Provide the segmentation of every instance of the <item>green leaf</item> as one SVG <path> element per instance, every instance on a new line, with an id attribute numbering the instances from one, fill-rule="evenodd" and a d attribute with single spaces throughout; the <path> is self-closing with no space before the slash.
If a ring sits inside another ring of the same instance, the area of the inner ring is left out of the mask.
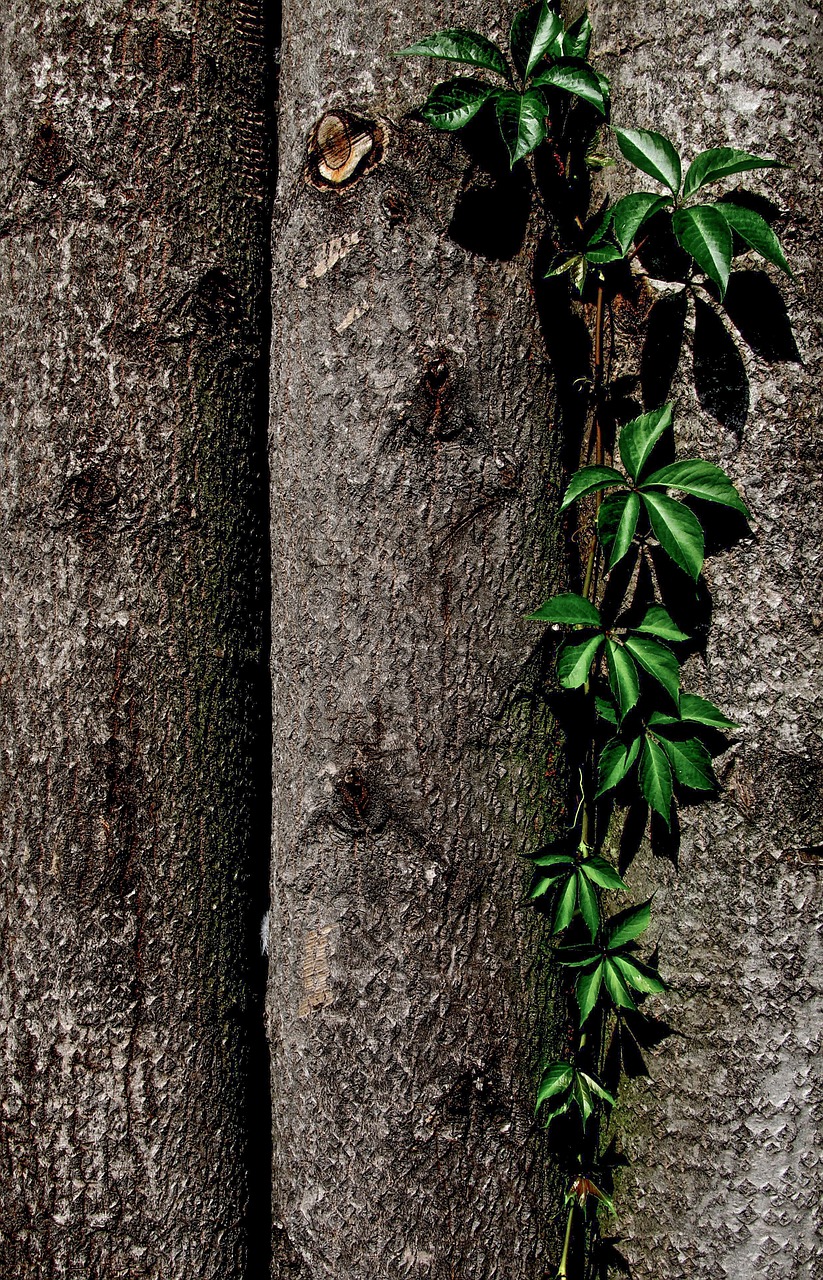
<path id="1" fill-rule="evenodd" d="M 694 694 L 682 694 L 680 701 L 681 718 L 686 721 L 703 725 L 720 730 L 733 729 L 737 727 L 735 723 L 727 719 L 714 704 Z"/>
<path id="2" fill-rule="evenodd" d="M 497 91 L 496 96 L 496 110 L 499 127 L 510 157 L 510 167 L 538 146 L 547 135 L 546 106 L 539 93 L 528 90 L 524 95 L 511 91 Z"/>
<path id="3" fill-rule="evenodd" d="M 640 500 L 636 491 L 611 495 L 608 507 L 602 502 L 598 516 L 598 529 L 603 543 L 608 553 L 608 569 L 611 570 L 626 555 L 632 544 L 636 530 L 640 509 Z M 616 514 L 618 518 L 615 525 Z"/>
<path id="4" fill-rule="evenodd" d="M 602 719 L 615 726 L 618 724 L 617 708 L 611 702 L 596 695 L 595 702 L 596 714 Z"/>
<path id="5" fill-rule="evenodd" d="M 588 466 L 575 473 L 568 486 L 560 508 L 561 513 L 574 501 L 590 493 L 618 485 L 626 485 L 625 477 L 614 468 L 606 466 Z"/>
<path id="6" fill-rule="evenodd" d="M 582 1073 L 575 1072 L 574 1082 L 572 1091 L 575 1100 L 580 1110 L 584 1127 L 593 1112 L 594 1106 L 590 1090 Z"/>
<path id="7" fill-rule="evenodd" d="M 569 877 L 560 895 L 554 917 L 552 928 L 553 934 L 557 934 L 568 927 L 574 915 L 577 893 L 577 873 L 573 872 Z"/>
<path id="8" fill-rule="evenodd" d="M 649 412 L 625 424 L 621 430 L 618 443 L 621 460 L 630 477 L 637 482 L 656 444 L 665 431 L 671 427 L 672 419 L 672 406 L 668 404 L 660 408 Z"/>
<path id="9" fill-rule="evenodd" d="M 635 1010 L 636 1006 L 630 991 L 622 974 L 612 959 L 607 958 L 604 962 L 604 979 L 606 988 L 612 1000 L 617 1007 Z"/>
<path id="10" fill-rule="evenodd" d="M 728 476 L 720 467 L 699 459 L 688 459 L 673 463 L 658 470 L 643 481 L 643 487 L 658 485 L 677 489 L 692 496 L 733 508 L 748 518 L 750 513 Z"/>
<path id="11" fill-rule="evenodd" d="M 627 650 L 646 672 L 662 686 L 677 705 L 679 698 L 680 666 L 676 657 L 667 646 L 645 636 L 635 634 L 627 637 L 624 643 Z"/>
<path id="12" fill-rule="evenodd" d="M 791 277 L 793 274 L 784 255 L 779 241 L 773 230 L 762 216 L 746 208 L 722 201 L 715 206 L 720 212 L 731 227 L 746 243 L 768 261 L 778 266 Z"/>
<path id="13" fill-rule="evenodd" d="M 436 33 L 398 52 L 396 57 L 425 56 L 473 65 L 493 71 L 505 78 L 510 79 L 508 67 L 503 53 L 494 43 L 478 33 L 465 29 L 448 29 Z"/>
<path id="14" fill-rule="evenodd" d="M 606 743 L 601 753 L 598 764 L 598 776 L 600 784 L 595 798 L 599 798 L 618 785 L 627 774 L 638 754 L 640 743 L 639 739 L 627 746 L 621 739 L 613 738 Z"/>
<path id="15" fill-rule="evenodd" d="M 419 109 L 420 117 L 433 127 L 445 131 L 455 131 L 464 127 L 478 112 L 494 91 L 488 84 L 468 77 L 461 77 L 436 84 L 425 104 Z"/>
<path id="16" fill-rule="evenodd" d="M 702 528 L 697 516 L 681 503 L 664 495 L 644 491 L 642 497 L 650 518 L 652 529 L 662 548 L 676 564 L 694 579 L 698 579 L 704 558 L 704 540 Z"/>
<path id="17" fill-rule="evenodd" d="M 542 1075 L 536 1098 L 535 1111 L 550 1098 L 554 1097 L 570 1088 L 573 1082 L 575 1074 L 574 1068 L 567 1063 L 557 1062 L 549 1065 L 544 1071 Z"/>
<path id="18" fill-rule="evenodd" d="M 587 1084 L 591 1092 L 612 1106 L 616 1105 L 616 1101 L 612 1094 L 605 1089 L 593 1076 L 581 1071 L 577 1073 Z"/>
<path id="19" fill-rule="evenodd" d="M 674 196 L 679 193 L 681 178 L 681 162 L 678 153 L 669 141 L 659 133 L 638 129 L 627 130 L 615 129 L 619 147 L 624 157 L 638 169 L 668 186 Z"/>
<path id="20" fill-rule="evenodd" d="M 725 294 L 732 261 L 732 239 L 730 227 L 715 205 L 700 205 L 676 210 L 672 223 L 677 240 L 708 277 L 717 284 L 722 298 Z"/>
<path id="21" fill-rule="evenodd" d="M 683 193 L 686 198 L 702 186 L 732 174 L 764 168 L 785 167 L 780 161 L 758 157 L 749 153 L 729 148 L 716 148 L 704 151 L 697 156 L 687 171 Z"/>
<path id="22" fill-rule="evenodd" d="M 628 195 L 618 201 L 614 207 L 612 221 L 615 235 L 624 254 L 628 251 L 638 231 L 643 224 L 661 209 L 672 204 L 671 197 L 651 193 L 641 192 Z"/>
<path id="23" fill-rule="evenodd" d="M 652 739 L 647 737 L 641 757 L 640 772 L 641 790 L 649 805 L 661 816 L 668 826 L 670 822 L 672 795 L 672 777 L 667 758 L 661 747 Z"/>
<path id="24" fill-rule="evenodd" d="M 575 864 L 575 858 L 569 853 L 555 846 L 542 846 L 532 853 L 525 855 L 528 860 L 535 866 L 544 867 L 554 866 L 561 867 Z"/>
<path id="25" fill-rule="evenodd" d="M 660 606 L 654 605 L 649 608 L 641 621 L 635 626 L 630 629 L 636 633 L 648 634 L 672 641 L 684 641 L 689 638 L 687 634 L 678 628 L 666 610 Z"/>
<path id="26" fill-rule="evenodd" d="M 676 740 L 661 735 L 660 744 L 667 755 L 676 779 L 682 786 L 699 791 L 714 791 L 716 784 L 710 754 L 698 739 Z"/>
<path id="27" fill-rule="evenodd" d="M 548 870 L 536 872 L 533 878 L 528 897 L 528 901 L 534 901 L 557 888 L 558 882 L 564 874 L 562 869 L 554 868 Z"/>
<path id="28" fill-rule="evenodd" d="M 586 260 L 593 265 L 604 265 L 623 258 L 621 251 L 615 246 L 607 243 L 608 244 L 599 244 L 591 248 L 586 251 Z"/>
<path id="29" fill-rule="evenodd" d="M 628 886 L 624 882 L 616 870 L 606 859 L 599 855 L 591 855 L 580 863 L 580 869 L 587 878 L 600 887 L 609 890 L 627 890 Z"/>
<path id="30" fill-rule="evenodd" d="M 566 593 L 554 597 L 544 604 L 534 613 L 527 616 L 527 620 L 569 625 L 576 625 L 600 627 L 601 621 L 599 610 L 588 600 L 578 594 Z"/>
<path id="31" fill-rule="evenodd" d="M 510 38 L 510 46 L 513 60 L 518 71 L 524 79 L 528 77 L 551 46 L 563 32 L 563 25 L 559 16 L 548 8 L 545 0 L 518 11 L 512 23 Z"/>
<path id="32" fill-rule="evenodd" d="M 606 640 L 606 656 L 610 688 L 620 708 L 621 718 L 636 705 L 639 695 L 639 682 L 637 670 L 633 661 L 624 648 L 610 638 Z"/>
<path id="33" fill-rule="evenodd" d="M 546 88 L 551 87 L 566 91 L 581 98 L 593 106 L 603 115 L 606 111 L 606 100 L 597 74 L 583 61 L 570 58 L 565 58 L 539 74 L 533 80 L 534 87 Z"/>
<path id="34" fill-rule="evenodd" d="M 588 14 L 585 10 L 579 19 L 570 25 L 565 32 L 563 38 L 563 51 L 567 56 L 583 59 L 587 57 L 593 33 L 592 24 Z"/>
<path id="35" fill-rule="evenodd" d="M 576 988 L 576 997 L 580 1013 L 580 1026 L 584 1024 L 596 1005 L 600 992 L 603 976 L 604 966 L 601 960 L 589 973 L 582 972 L 577 979 Z"/>
<path id="36" fill-rule="evenodd" d="M 607 949 L 613 950 L 623 946 L 639 937 L 649 927 L 651 916 L 651 899 L 640 904 L 625 909 L 611 918 L 608 924 L 607 937 Z"/>
<path id="37" fill-rule="evenodd" d="M 599 926 L 600 916 L 597 895 L 586 876 L 578 869 L 577 877 L 579 906 L 581 914 L 593 940 L 596 938 Z"/>
<path id="38" fill-rule="evenodd" d="M 557 662 L 557 673 L 560 684 L 565 688 L 576 688 L 582 686 L 588 678 L 591 665 L 597 654 L 604 639 L 603 635 L 598 635 L 581 642 L 566 641 L 561 648 Z"/>
<path id="39" fill-rule="evenodd" d="M 651 967 L 627 956 L 617 955 L 612 957 L 612 961 L 622 975 L 628 986 L 644 994 L 662 994 L 666 989 L 666 985 L 656 972 Z"/>

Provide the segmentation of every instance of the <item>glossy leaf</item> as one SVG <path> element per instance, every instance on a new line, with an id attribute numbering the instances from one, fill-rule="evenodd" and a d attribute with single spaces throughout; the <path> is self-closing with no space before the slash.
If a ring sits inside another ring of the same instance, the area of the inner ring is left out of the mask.
<path id="1" fill-rule="evenodd" d="M 673 229 L 680 244 L 710 279 L 717 284 L 722 298 L 726 292 L 732 259 L 732 240 L 730 226 L 715 205 L 700 205 L 676 210 L 673 216 Z"/>
<path id="2" fill-rule="evenodd" d="M 604 636 L 598 635 L 581 642 L 566 641 L 559 652 L 557 663 L 557 673 L 560 684 L 566 688 L 576 688 L 582 686 L 588 678 L 591 666 L 603 642 Z"/>
<path id="3" fill-rule="evenodd" d="M 733 729 L 737 727 L 735 723 L 725 717 L 721 711 L 709 701 L 693 694 L 682 694 L 680 701 L 681 718 L 691 723 L 696 723 L 720 730 Z"/>
<path id="4" fill-rule="evenodd" d="M 616 1101 L 612 1094 L 604 1088 L 600 1082 L 590 1075 L 582 1071 L 578 1073 L 587 1084 L 592 1093 L 612 1106 L 616 1105 Z"/>
<path id="5" fill-rule="evenodd" d="M 506 61 L 502 52 L 494 43 L 478 33 L 463 28 L 440 31 L 398 52 L 397 57 L 425 56 L 468 64 L 494 71 L 505 78 L 510 78 Z"/>
<path id="6" fill-rule="evenodd" d="M 597 936 L 600 920 L 599 906 L 596 893 L 587 877 L 578 870 L 577 879 L 579 909 L 593 940 Z"/>
<path id="7" fill-rule="evenodd" d="M 573 1095 L 581 1114 L 584 1127 L 594 1110 L 594 1105 L 592 1095 L 583 1073 L 576 1072 L 573 1087 Z"/>
<path id="8" fill-rule="evenodd" d="M 549 600 L 534 613 L 527 616 L 527 620 L 531 620 L 564 625 L 601 626 L 600 612 L 589 600 L 575 593 L 564 593 Z"/>
<path id="9" fill-rule="evenodd" d="M 615 726 L 618 724 L 617 710 L 613 703 L 596 695 L 595 702 L 596 714 L 602 719 Z"/>
<path id="10" fill-rule="evenodd" d="M 666 430 L 670 428 L 672 421 L 672 406 L 668 404 L 660 408 L 649 412 L 625 424 L 620 431 L 618 446 L 621 460 L 629 476 L 636 481 L 640 479 L 644 467 L 657 443 Z"/>
<path id="11" fill-rule="evenodd" d="M 596 245 L 586 251 L 586 260 L 593 265 L 604 265 L 617 260 L 622 259 L 623 255 L 616 246 L 606 243 Z"/>
<path id="12" fill-rule="evenodd" d="M 613 950 L 635 940 L 649 927 L 651 916 L 651 900 L 625 909 L 610 920 L 607 933 L 607 946 L 609 950 Z"/>
<path id="13" fill-rule="evenodd" d="M 666 756 L 661 747 L 651 738 L 647 738 L 641 755 L 640 774 L 641 789 L 644 797 L 652 808 L 660 815 L 668 826 L 670 822 L 672 795 L 672 781 L 671 770 Z"/>
<path id="14" fill-rule="evenodd" d="M 696 580 L 702 567 L 704 556 L 704 540 L 702 528 L 696 516 L 681 503 L 665 495 L 653 492 L 643 492 L 642 497 L 650 518 L 652 529 L 662 548 L 679 567 Z"/>
<path id="15" fill-rule="evenodd" d="M 714 791 L 716 784 L 709 753 L 700 741 L 695 738 L 684 740 L 670 739 L 661 735 L 659 741 L 669 760 L 675 778 L 682 786 L 699 791 Z"/>
<path id="16" fill-rule="evenodd" d="M 639 129 L 624 130 L 615 129 L 619 147 L 624 157 L 638 169 L 668 186 L 674 196 L 679 193 L 681 178 L 681 162 L 678 153 L 666 138 L 655 132 Z"/>
<path id="17" fill-rule="evenodd" d="M 663 687 L 677 705 L 679 696 L 680 667 L 677 658 L 667 646 L 643 635 L 631 634 L 625 640 L 625 648 L 643 669 Z"/>
<path id="18" fill-rule="evenodd" d="M 641 192 L 628 195 L 619 200 L 613 208 L 612 223 L 615 235 L 624 254 L 628 251 L 640 227 L 650 218 L 662 209 L 671 205 L 672 201 L 670 197 L 652 193 Z"/>
<path id="19" fill-rule="evenodd" d="M 573 1082 L 575 1072 L 573 1066 L 560 1062 L 549 1065 L 543 1072 L 537 1094 L 535 1111 L 545 1102 L 570 1088 Z"/>
<path id="20" fill-rule="evenodd" d="M 550 10 L 545 0 L 541 1 L 519 11 L 512 22 L 510 41 L 512 57 L 518 71 L 525 79 L 529 76 L 551 46 L 563 32 L 563 24 L 558 15 Z"/>
<path id="21" fill-rule="evenodd" d="M 639 695 L 639 681 L 636 667 L 626 650 L 610 637 L 606 642 L 606 657 L 610 688 L 618 704 L 622 718 L 637 702 Z"/>
<path id="22" fill-rule="evenodd" d="M 560 511 L 564 511 L 571 503 L 588 494 L 626 483 L 624 476 L 614 468 L 606 466 L 589 466 L 577 471 L 572 478 L 568 486 L 561 504 Z"/>
<path id="23" fill-rule="evenodd" d="M 526 855 L 529 861 L 536 867 L 555 867 L 574 866 L 575 858 L 568 853 L 554 848 L 550 847 L 542 847 L 533 853 Z"/>
<path id="24" fill-rule="evenodd" d="M 577 876 L 576 872 L 570 875 L 559 897 L 552 926 L 552 932 L 556 934 L 567 928 L 573 917 L 577 898 Z"/>
<path id="25" fill-rule="evenodd" d="M 554 891 L 567 872 L 557 868 L 541 869 L 534 874 L 528 897 L 528 901 L 534 901 L 550 892 Z"/>
<path id="26" fill-rule="evenodd" d="M 612 958 L 606 958 L 604 962 L 604 982 L 609 995 L 617 1007 L 633 1010 L 637 1008 L 625 979 Z"/>
<path id="27" fill-rule="evenodd" d="M 529 90 L 524 95 L 511 91 L 497 91 L 495 101 L 496 112 L 501 134 L 509 154 L 511 168 L 519 160 L 539 146 L 547 135 L 546 107 L 540 93 Z"/>
<path id="28" fill-rule="evenodd" d="M 556 63 L 546 70 L 539 73 L 533 80 L 533 86 L 544 88 L 553 87 L 563 90 L 581 98 L 597 109 L 601 114 L 605 114 L 607 102 L 597 75 L 585 62 L 576 59 L 568 58 Z"/>
<path id="29" fill-rule="evenodd" d="M 567 56 L 585 59 L 588 53 L 593 33 L 593 28 L 588 14 L 585 10 L 580 17 L 568 27 L 563 37 L 563 51 Z"/>
<path id="30" fill-rule="evenodd" d="M 443 131 L 456 131 L 468 124 L 482 107 L 494 91 L 488 84 L 468 77 L 460 77 L 436 85 L 426 102 L 419 110 L 420 117 L 433 127 Z"/>
<path id="31" fill-rule="evenodd" d="M 644 994 L 662 994 L 666 989 L 666 985 L 656 972 L 650 967 L 631 957 L 623 955 L 617 955 L 611 958 L 628 986 Z"/>
<path id="32" fill-rule="evenodd" d="M 691 164 L 687 172 L 684 185 L 683 196 L 687 197 L 703 186 L 735 173 L 773 167 L 786 167 L 780 161 L 759 157 L 749 153 L 731 148 L 713 148 L 700 153 Z"/>
<path id="33" fill-rule="evenodd" d="M 576 985 L 576 997 L 580 1013 L 580 1026 L 584 1024 L 597 1004 L 603 979 L 603 963 L 599 962 L 588 972 L 584 971 L 579 975 Z"/>
<path id="34" fill-rule="evenodd" d="M 613 495 L 613 506 L 606 508 L 602 505 L 598 514 L 598 527 L 608 554 L 608 568 L 612 569 L 628 552 L 632 544 L 636 531 L 640 508 L 640 498 L 635 491 Z M 619 510 L 619 518 L 614 526 L 614 516 Z"/>
<path id="35" fill-rule="evenodd" d="M 688 459 L 673 463 L 658 470 L 643 481 L 644 487 L 658 485 L 676 489 L 693 496 L 735 509 L 748 518 L 750 513 L 728 476 L 721 468 L 709 462 L 698 459 Z"/>
<path id="36" fill-rule="evenodd" d="M 595 798 L 599 798 L 618 785 L 628 773 L 637 756 L 640 743 L 639 738 L 628 747 L 621 739 L 613 738 L 608 741 L 601 752 L 598 764 L 598 773 L 599 787 Z"/>
<path id="37" fill-rule="evenodd" d="M 580 869 L 587 878 L 600 887 L 609 890 L 627 890 L 628 886 L 624 882 L 614 867 L 602 856 L 593 854 L 580 863 Z"/>
<path id="38" fill-rule="evenodd" d="M 765 259 L 780 268 L 791 277 L 792 273 L 776 235 L 764 218 L 752 210 L 723 201 L 715 205 L 735 233 Z"/>
<path id="39" fill-rule="evenodd" d="M 641 621 L 631 629 L 635 632 L 656 636 L 660 638 L 672 641 L 685 641 L 690 637 L 674 623 L 667 611 L 663 607 L 655 605 L 649 608 Z"/>

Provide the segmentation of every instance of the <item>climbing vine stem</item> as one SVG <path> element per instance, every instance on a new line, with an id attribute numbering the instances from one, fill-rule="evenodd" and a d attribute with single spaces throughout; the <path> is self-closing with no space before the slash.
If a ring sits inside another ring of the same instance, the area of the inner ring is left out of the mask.
<path id="1" fill-rule="evenodd" d="M 560 513 L 583 507 L 579 533 L 591 531 L 583 557 L 581 591 L 556 594 L 528 617 L 560 634 L 555 656 L 557 682 L 586 732 L 570 738 L 571 774 L 580 785 L 568 798 L 575 819 L 557 838 L 528 854 L 532 875 L 527 897 L 546 921 L 577 1025 L 566 1056 L 541 1062 L 535 1112 L 554 1134 L 567 1181 L 565 1230 L 557 1280 L 583 1280 L 598 1243 L 596 1207 L 615 1213 L 598 1138 L 600 1122 L 617 1100 L 622 1052 L 605 1054 L 606 1039 L 619 1046 L 654 1021 L 645 1004 L 667 990 L 654 959 L 643 955 L 641 941 L 651 922 L 651 899 L 616 910 L 607 895 L 629 892 L 610 856 L 613 832 L 625 813 L 644 808 L 648 822 L 670 828 L 678 804 L 712 796 L 717 787 L 711 760 L 735 726 L 711 702 L 682 688 L 682 666 L 695 644 L 695 607 L 705 548 L 702 511 L 707 503 L 739 522 L 750 514 L 730 478 L 717 466 L 700 458 L 675 458 L 672 404 L 648 406 L 613 432 L 603 419 L 607 393 L 604 353 L 607 304 L 626 285 L 655 236 L 673 238 L 690 263 L 681 287 L 723 300 L 736 253 L 753 251 L 786 273 L 788 264 L 772 227 L 741 194 L 706 195 L 721 181 L 744 172 L 778 167 L 780 162 L 723 145 L 700 152 L 685 171 L 679 151 L 664 135 L 644 128 L 612 126 L 610 83 L 589 59 L 593 30 L 587 12 L 567 25 L 551 5 L 542 0 L 515 14 L 506 51 L 481 34 L 458 27 L 426 36 L 397 55 L 446 60 L 472 71 L 436 84 L 416 114 L 440 131 L 486 128 L 489 148 L 503 146 L 511 168 L 526 160 L 539 207 L 556 248 L 547 276 L 567 279 L 572 293 L 594 309 L 588 424 L 581 468 L 569 479 Z M 652 186 L 588 209 L 589 174 L 615 162 L 594 148 L 606 126 L 620 155 Z M 551 178 L 544 190 L 533 156 L 542 146 Z M 607 1074 L 609 1057 L 619 1065 Z"/>

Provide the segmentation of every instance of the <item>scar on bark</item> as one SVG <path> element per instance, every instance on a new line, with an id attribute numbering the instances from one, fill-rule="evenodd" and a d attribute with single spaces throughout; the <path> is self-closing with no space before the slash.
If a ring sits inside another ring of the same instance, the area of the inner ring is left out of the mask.
<path id="1" fill-rule="evenodd" d="M 65 140 L 50 121 L 44 121 L 37 129 L 25 166 L 25 177 L 42 187 L 57 187 L 72 171 L 75 165 Z"/>
<path id="2" fill-rule="evenodd" d="M 331 1001 L 332 997 L 330 978 L 330 949 L 329 936 L 332 931 L 331 926 L 323 926 L 317 929 L 308 930 L 304 939 L 304 949 L 301 968 L 301 993 L 298 1008 L 298 1016 L 302 1018 Z"/>
<path id="3" fill-rule="evenodd" d="M 388 142 L 388 130 L 384 122 L 366 119 L 342 110 L 325 113 L 313 129 L 309 140 L 306 167 L 307 179 L 320 190 L 332 189 L 340 190 L 357 182 L 383 160 Z"/>

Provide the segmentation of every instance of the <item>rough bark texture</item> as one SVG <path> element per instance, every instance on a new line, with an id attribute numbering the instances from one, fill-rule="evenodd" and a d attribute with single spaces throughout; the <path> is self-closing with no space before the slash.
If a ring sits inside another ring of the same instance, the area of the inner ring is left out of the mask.
<path id="1" fill-rule="evenodd" d="M 249 1188 L 250 1134 L 266 1096 L 254 1093 L 254 1002 L 250 899 L 268 856 L 252 815 L 261 780 L 259 710 L 265 687 L 265 565 L 259 385 L 267 240 L 263 11 L 254 1 L 5 0 L 0 27 L 1 190 L 0 506 L 3 548 L 0 618 L 2 979 L 0 996 L 0 1273 L 9 1278 L 221 1280 L 245 1275 L 253 1211 Z"/>
<path id="2" fill-rule="evenodd" d="M 533 1119 L 533 1050 L 545 988 L 522 903 L 524 872 L 517 855 L 537 841 L 556 796 L 553 731 L 545 705 L 531 696 L 540 668 L 531 651 L 538 636 L 521 619 L 551 585 L 557 441 L 548 398 L 550 386 L 531 285 L 534 232 L 523 178 L 491 177 L 458 142 L 401 117 L 423 99 L 442 68 L 391 60 L 392 51 L 442 25 L 461 23 L 500 33 L 510 15 L 477 2 L 448 13 L 438 5 L 322 5 L 286 7 L 283 34 L 280 184 L 276 209 L 272 429 L 274 800 L 270 1014 L 274 1089 L 275 1201 L 284 1274 L 357 1280 L 367 1276 L 532 1279 L 556 1252 L 556 1203 Z"/>
<path id="3" fill-rule="evenodd" d="M 805 3 L 651 3 L 629 12 L 623 3 L 595 3 L 591 9 L 604 69 L 614 76 L 615 123 L 659 129 L 690 157 L 707 146 L 728 145 L 782 158 L 794 171 L 745 176 L 745 188 L 767 194 L 782 210 L 777 225 L 797 276 L 793 282 L 750 258 L 730 287 L 724 321 L 713 324 L 709 308 L 689 304 L 685 345 L 673 389 L 680 456 L 697 453 L 722 464 L 739 484 L 753 512 L 752 535 L 710 558 L 705 569 L 714 609 L 704 660 L 693 662 L 687 683 L 722 706 L 741 726 L 738 742 L 718 763 L 724 787 L 720 802 L 684 811 L 679 866 L 643 857 L 633 871 L 637 888 L 664 881 L 655 903 L 662 971 L 672 984 L 665 1011 L 676 1032 L 649 1062 L 652 1079 L 627 1090 L 615 1128 L 631 1162 L 618 1181 L 620 1245 L 638 1280 L 732 1280 L 810 1280 L 821 1273 L 814 1219 L 820 1203 L 820 1159 L 813 1107 L 820 1080 L 820 938 L 816 930 L 821 846 L 820 699 L 821 677 L 820 557 L 821 215 L 819 158 L 823 144 L 816 99 L 821 71 L 819 14 Z M 644 389 L 652 396 L 659 385 L 664 311 L 657 310 L 657 376 L 645 362 Z M 638 372 L 637 341 L 623 325 L 621 373 Z M 631 182 L 626 165 L 610 181 L 617 194 Z M 792 334 L 782 325 L 778 290 L 786 301 Z M 650 299 L 673 287 L 653 280 Z"/>

